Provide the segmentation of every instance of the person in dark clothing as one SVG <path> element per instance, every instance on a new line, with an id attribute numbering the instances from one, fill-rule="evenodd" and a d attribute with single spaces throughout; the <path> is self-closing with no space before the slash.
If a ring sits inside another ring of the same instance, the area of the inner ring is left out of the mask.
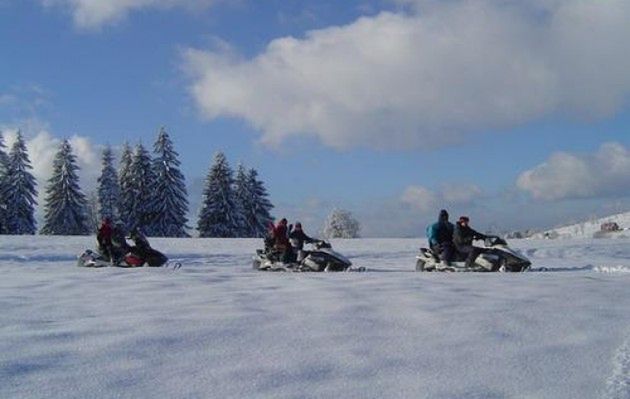
<path id="1" fill-rule="evenodd" d="M 134 243 L 134 247 L 131 248 L 132 251 L 142 257 L 146 257 L 147 253 L 151 248 L 151 247 L 146 237 L 139 228 L 136 227 L 131 230 L 129 237 Z"/>
<path id="2" fill-rule="evenodd" d="M 303 232 L 302 226 L 300 222 L 296 222 L 295 227 L 289 235 L 290 242 L 292 246 L 295 250 L 303 250 L 304 244 L 307 243 L 314 243 L 320 241 L 310 237 Z"/>
<path id="3" fill-rule="evenodd" d="M 299 261 L 303 259 L 303 249 L 305 243 L 313 243 L 320 241 L 311 237 L 310 237 L 303 232 L 302 226 L 300 222 L 296 222 L 294 230 L 291 231 L 289 235 L 290 242 L 293 250 L 295 259 Z"/>
<path id="4" fill-rule="evenodd" d="M 466 267 L 471 267 L 478 255 L 484 252 L 483 248 L 473 246 L 473 241 L 478 239 L 482 240 L 487 238 L 487 236 L 474 230 L 469 225 L 469 218 L 466 216 L 461 216 L 455 226 L 453 237 L 453 242 L 457 251 L 462 254 L 466 254 Z"/>
<path id="5" fill-rule="evenodd" d="M 111 256 L 111 260 L 112 264 L 118 265 L 122 259 L 129 251 L 130 247 L 127 243 L 125 236 L 125 229 L 123 223 L 117 222 L 114 226 L 112 230 L 111 241 L 112 247 Z"/>
<path id="6" fill-rule="evenodd" d="M 99 253 L 108 260 L 110 260 L 112 255 L 112 237 L 113 229 L 111 223 L 111 219 L 106 217 L 102 221 L 100 226 L 97 232 L 97 240 Z"/>
<path id="7" fill-rule="evenodd" d="M 266 233 L 264 239 L 265 252 L 270 252 L 273 248 L 275 243 L 274 234 L 275 227 L 273 223 L 274 222 L 269 222 L 268 224 Z"/>
<path id="8" fill-rule="evenodd" d="M 442 209 L 439 214 L 438 221 L 427 228 L 427 235 L 430 247 L 434 254 L 439 254 L 443 263 L 447 266 L 450 266 L 450 263 L 453 259 L 454 254 L 453 235 L 454 228 L 453 224 L 448 221 L 449 215 L 446 210 Z"/>
<path id="9" fill-rule="evenodd" d="M 290 263 L 292 259 L 292 254 L 293 252 L 289 240 L 289 235 L 288 222 L 286 218 L 283 218 L 275 227 L 273 232 L 274 240 L 274 250 L 281 253 L 281 260 L 286 263 Z"/>
<path id="10" fill-rule="evenodd" d="M 165 255 L 151 247 L 146 237 L 140 228 L 136 227 L 131 230 L 129 237 L 134 243 L 134 246 L 128 250 L 144 262 L 150 266 L 161 266 L 169 260 Z"/>

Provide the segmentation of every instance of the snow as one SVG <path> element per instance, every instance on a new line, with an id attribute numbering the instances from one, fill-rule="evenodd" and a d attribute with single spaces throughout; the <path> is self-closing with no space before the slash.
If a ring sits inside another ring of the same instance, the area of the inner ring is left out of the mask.
<path id="1" fill-rule="evenodd" d="M 538 233 L 534 235 L 534 238 L 543 238 L 547 235 L 553 238 L 568 239 L 592 238 L 600 232 L 602 223 L 615 222 L 623 231 L 606 234 L 611 238 L 630 238 L 630 212 L 625 212 L 601 218 L 561 227 L 549 230 L 542 233 Z"/>
<path id="2" fill-rule="evenodd" d="M 216 239 L 152 239 L 152 244 L 183 264 L 183 268 L 93 269 L 75 267 L 76 255 L 94 245 L 94 237 L 0 237 L 0 398 L 267 398 L 385 398 L 630 398 L 630 239 L 569 240 L 513 240 L 511 244 L 531 257 L 534 269 L 549 271 L 515 274 L 413 273 L 415 250 L 427 240 L 366 239 L 333 241 L 333 247 L 369 271 L 362 273 L 267 273 L 251 270 L 251 255 L 262 240 Z"/>

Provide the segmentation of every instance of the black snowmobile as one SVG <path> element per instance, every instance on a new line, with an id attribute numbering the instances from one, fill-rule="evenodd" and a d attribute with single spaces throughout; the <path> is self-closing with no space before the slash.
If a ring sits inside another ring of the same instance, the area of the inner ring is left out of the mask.
<path id="1" fill-rule="evenodd" d="M 266 245 L 266 248 L 257 250 L 256 254 L 253 258 L 253 267 L 255 270 L 268 271 L 284 271 L 307 272 L 337 272 L 349 270 L 352 264 L 346 257 L 333 250 L 330 243 L 323 241 L 312 243 L 313 249 L 298 251 L 297 258 L 292 262 L 283 262 L 283 253 L 275 250 L 270 245 Z"/>
<path id="2" fill-rule="evenodd" d="M 104 267 L 108 266 L 125 267 L 140 267 L 145 265 L 153 267 L 159 267 L 164 265 L 169 259 L 162 253 L 152 248 L 144 235 L 138 232 L 132 232 L 129 237 L 134 241 L 135 246 L 127 246 L 118 249 L 114 248 L 109 251 L 105 250 L 101 247 L 100 251 L 96 252 L 89 249 L 79 256 L 77 265 L 81 267 Z"/>
<path id="3" fill-rule="evenodd" d="M 499 237 L 490 236 L 484 240 L 483 252 L 476 258 L 474 264 L 470 267 L 466 267 L 465 263 L 466 255 L 457 253 L 455 261 L 446 266 L 440 259 L 439 254 L 435 254 L 429 249 L 425 248 L 421 248 L 419 253 L 416 257 L 416 271 L 437 271 L 460 272 L 522 272 L 528 270 L 531 265 L 531 261 L 519 252 L 509 248 L 506 241 Z"/>

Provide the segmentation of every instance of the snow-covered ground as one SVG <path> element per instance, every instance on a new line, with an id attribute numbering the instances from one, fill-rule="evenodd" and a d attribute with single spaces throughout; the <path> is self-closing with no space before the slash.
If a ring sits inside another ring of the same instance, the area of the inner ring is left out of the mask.
<path id="1" fill-rule="evenodd" d="M 615 222 L 623 231 L 607 233 L 605 235 L 613 238 L 630 238 L 630 212 L 625 212 L 601 218 L 552 229 L 541 233 L 534 234 L 532 237 L 540 239 L 546 236 L 554 238 L 567 239 L 579 239 L 592 238 L 600 233 L 602 223 L 608 223 Z"/>
<path id="2" fill-rule="evenodd" d="M 93 245 L 94 237 L 0 237 L 0 398 L 523 398 L 630 398 L 630 240 L 524 240 L 511 243 L 532 258 L 535 268 L 546 268 L 550 271 L 517 274 L 413 273 L 415 249 L 425 240 L 353 240 L 332 242 L 337 250 L 349 256 L 356 266 L 368 267 L 367 273 L 267 273 L 250 270 L 250 257 L 260 240 L 153 239 L 152 244 L 183 264 L 183 268 L 89 269 L 75 267 L 76 254 Z"/>

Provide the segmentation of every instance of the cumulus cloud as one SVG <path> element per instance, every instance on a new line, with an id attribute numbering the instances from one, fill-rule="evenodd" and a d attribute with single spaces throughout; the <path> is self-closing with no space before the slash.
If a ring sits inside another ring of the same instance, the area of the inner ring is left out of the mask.
<path id="1" fill-rule="evenodd" d="M 40 200 L 39 204 L 43 204 L 44 193 L 51 175 L 53 161 L 61 143 L 62 139 L 54 136 L 47 130 L 39 128 L 33 131 L 34 122 L 26 125 L 30 128 L 22 130 L 26 143 L 29 158 L 33 167 L 32 172 L 37 181 Z M 79 167 L 79 177 L 82 190 L 85 194 L 95 189 L 97 178 L 100 174 L 100 148 L 93 144 L 90 139 L 79 135 L 74 135 L 68 139 L 71 145 Z M 9 151 L 17 136 L 18 128 L 5 126 L 1 130 Z"/>
<path id="2" fill-rule="evenodd" d="M 518 188 L 528 193 L 535 199 L 546 200 L 611 197 L 617 196 L 630 195 L 630 151 L 619 143 L 605 143 L 593 154 L 572 154 L 564 152 L 555 153 L 545 162 L 521 174 L 517 180 Z"/>
<path id="3" fill-rule="evenodd" d="M 407 187 L 401 196 L 400 201 L 414 209 L 418 210 L 422 212 L 433 211 L 437 208 L 444 207 L 448 205 L 471 205 L 477 199 L 481 197 L 482 193 L 481 189 L 477 186 L 472 184 L 449 184 L 443 186 L 440 190 L 436 192 L 422 186 L 411 186 Z"/>
<path id="4" fill-rule="evenodd" d="M 196 8 L 209 6 L 218 0 L 41 0 L 45 6 L 59 6 L 67 8 L 72 12 L 75 24 L 79 27 L 90 29 L 97 28 L 103 25 L 113 23 L 123 18 L 131 12 L 147 8 L 155 8 L 164 9 L 176 7 Z"/>
<path id="5" fill-rule="evenodd" d="M 271 41 L 261 53 L 252 58 L 243 58 L 233 51 L 188 49 L 184 54 L 184 65 L 191 78 L 190 90 L 202 114 L 209 119 L 223 116 L 242 118 L 260 131 L 262 142 L 275 146 L 291 137 L 309 135 L 317 137 L 326 145 L 338 148 L 363 147 L 380 148 L 434 148 L 467 139 L 476 132 L 508 128 L 557 113 L 588 118 L 605 117 L 617 111 L 630 89 L 630 23 L 630 2 L 623 0 L 537 0 L 530 2 L 511 0 L 455 0 L 451 1 L 403 0 L 405 11 L 381 13 L 371 17 L 363 17 L 350 24 L 307 32 L 303 38 L 285 37 Z"/>

